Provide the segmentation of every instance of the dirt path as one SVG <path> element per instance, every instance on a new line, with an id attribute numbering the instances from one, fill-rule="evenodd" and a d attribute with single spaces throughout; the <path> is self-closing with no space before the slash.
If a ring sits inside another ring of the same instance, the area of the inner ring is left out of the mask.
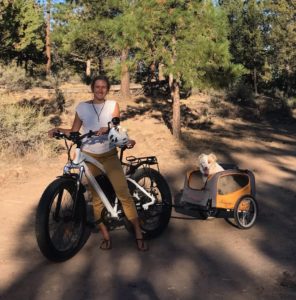
<path id="1" fill-rule="evenodd" d="M 161 112 L 151 111 L 145 114 L 135 116 L 124 121 L 123 125 L 129 129 L 130 136 L 137 140 L 137 145 L 129 154 L 142 156 L 149 155 L 157 155 L 161 170 L 169 182 L 173 195 L 177 194 L 182 187 L 186 170 L 195 166 L 197 157 L 201 152 L 215 152 L 221 162 L 233 162 L 244 168 L 252 169 L 256 175 L 257 197 L 260 207 L 260 215 L 256 224 L 252 229 L 246 231 L 238 230 L 221 219 L 215 219 L 206 221 L 182 219 L 181 215 L 174 212 L 168 228 L 161 237 L 150 242 L 151 250 L 147 253 L 137 253 L 133 240 L 123 228 L 112 233 L 114 246 L 111 252 L 98 250 L 99 234 L 92 234 L 84 248 L 71 260 L 61 264 L 54 264 L 46 261 L 41 255 L 37 247 L 34 235 L 34 215 L 39 198 L 46 185 L 60 173 L 64 162 L 63 157 L 49 162 L 28 161 L 20 163 L 1 186 L 0 239 L 0 262 L 1 268 L 0 279 L 1 299 L 181 299 L 296 299 L 296 217 L 295 213 L 296 193 L 295 177 L 296 155 L 295 127 L 276 129 L 270 126 L 261 124 L 255 125 L 243 122 L 227 120 L 222 127 L 218 123 L 209 131 L 183 130 L 183 142 L 177 143 L 172 137 L 168 129 L 159 118 Z"/>

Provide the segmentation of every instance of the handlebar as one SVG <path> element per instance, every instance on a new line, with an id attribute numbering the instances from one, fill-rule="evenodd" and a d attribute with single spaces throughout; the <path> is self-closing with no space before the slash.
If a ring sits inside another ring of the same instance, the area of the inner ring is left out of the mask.
<path id="1" fill-rule="evenodd" d="M 67 147 L 68 148 L 66 139 L 67 140 L 74 142 L 73 143 L 77 145 L 77 147 L 80 147 L 84 138 L 89 138 L 95 135 L 96 134 L 94 131 L 90 130 L 90 131 L 82 135 L 78 132 L 70 132 L 69 136 L 59 131 L 53 133 L 53 137 L 57 139 L 64 139 Z M 113 125 L 114 128 L 115 127 L 117 127 L 120 123 L 120 119 L 117 117 L 113 117 L 115 118 L 112 118 L 111 122 L 108 122 L 108 133 Z M 122 161 L 123 156 L 123 152 L 127 149 L 128 149 L 127 145 L 123 145 L 125 146 L 120 147 L 120 161 Z"/>
<path id="2" fill-rule="evenodd" d="M 70 132 L 70 135 L 67 135 L 59 131 L 53 133 L 53 137 L 57 139 L 66 139 L 71 141 L 75 143 L 75 144 L 80 142 L 86 137 L 90 138 L 91 137 L 96 134 L 95 133 L 95 132 L 90 130 L 88 133 L 82 135 L 78 132 Z"/>
<path id="3" fill-rule="evenodd" d="M 80 146 L 82 141 L 85 137 L 89 138 L 95 135 L 95 132 L 90 130 L 89 132 L 82 135 L 78 132 L 70 132 L 70 135 L 67 135 L 59 131 L 53 133 L 53 137 L 57 139 L 63 139 L 71 141 L 75 144 L 79 146 Z M 120 147 L 120 161 L 122 161 L 123 156 L 123 152 L 127 149 L 128 149 L 127 145 L 123 145 L 125 146 Z"/>
<path id="4" fill-rule="evenodd" d="M 59 131 L 53 133 L 53 137 L 57 139 L 61 139 L 61 138 L 69 140 L 75 142 L 73 143 L 78 143 L 82 141 L 83 138 L 87 137 L 89 138 L 96 134 L 95 133 L 94 131 L 90 130 L 89 132 L 83 135 L 82 135 L 78 132 L 70 132 L 70 135 L 67 135 Z M 108 122 L 108 130 L 107 134 L 109 132 L 112 126 L 117 127 L 120 123 L 120 118 L 118 117 L 113 117 L 111 121 L 112 122 Z"/>

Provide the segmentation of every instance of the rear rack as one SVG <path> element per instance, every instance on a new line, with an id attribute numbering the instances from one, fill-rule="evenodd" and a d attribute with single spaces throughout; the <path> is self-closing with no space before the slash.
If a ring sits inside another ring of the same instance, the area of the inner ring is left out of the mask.
<path id="1" fill-rule="evenodd" d="M 142 164 L 146 164 L 151 165 L 158 164 L 157 158 L 154 156 L 143 157 L 127 156 L 126 159 L 130 164 L 135 165 Z"/>
<path id="2" fill-rule="evenodd" d="M 126 159 L 127 163 L 121 163 L 129 168 L 126 174 L 132 174 L 141 166 L 142 166 L 148 170 L 150 169 L 149 165 L 156 165 L 157 167 L 158 172 L 159 170 L 159 168 L 157 158 L 154 156 L 143 157 L 127 156 Z"/>

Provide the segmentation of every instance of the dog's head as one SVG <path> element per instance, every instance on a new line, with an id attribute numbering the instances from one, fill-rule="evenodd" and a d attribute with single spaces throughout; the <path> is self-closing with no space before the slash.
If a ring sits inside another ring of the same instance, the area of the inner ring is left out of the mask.
<path id="1" fill-rule="evenodd" d="M 215 164 L 217 160 L 216 155 L 212 153 L 208 155 L 206 154 L 202 154 L 198 157 L 199 163 L 199 167 L 202 174 L 207 177 L 211 174 L 211 171 L 215 165 Z"/>

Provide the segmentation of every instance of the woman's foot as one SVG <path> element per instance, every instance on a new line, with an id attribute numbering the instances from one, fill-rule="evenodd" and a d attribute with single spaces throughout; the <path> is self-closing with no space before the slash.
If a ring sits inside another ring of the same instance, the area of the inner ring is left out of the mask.
<path id="1" fill-rule="evenodd" d="M 129 221 L 133 224 L 135 235 L 135 239 L 138 251 L 147 251 L 149 248 L 147 242 L 144 240 L 142 232 L 140 225 L 139 219 L 138 217 Z"/>
<path id="2" fill-rule="evenodd" d="M 147 242 L 142 238 L 136 238 L 137 249 L 140 251 L 148 251 L 149 249 Z"/>
<path id="3" fill-rule="evenodd" d="M 102 250 L 108 250 L 112 249 L 112 243 L 110 239 L 104 239 L 101 241 L 100 248 Z"/>
<path id="4" fill-rule="evenodd" d="M 109 250 L 113 247 L 112 246 L 111 240 L 107 227 L 102 223 L 99 224 L 99 229 L 101 233 L 103 238 L 100 245 L 100 249 L 105 250 Z"/>

